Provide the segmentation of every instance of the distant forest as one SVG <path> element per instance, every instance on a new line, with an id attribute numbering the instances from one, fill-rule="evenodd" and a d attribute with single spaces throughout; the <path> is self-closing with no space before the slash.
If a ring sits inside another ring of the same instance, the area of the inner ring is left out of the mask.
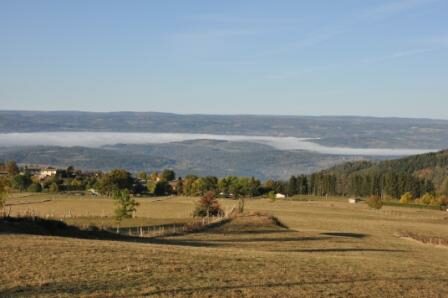
<path id="1" fill-rule="evenodd" d="M 448 150 L 439 152 L 413 156 L 396 160 L 391 160 L 379 162 L 371 162 L 365 161 L 345 163 L 317 173 L 313 174 L 309 177 L 310 192 L 317 195 L 349 195 L 364 196 L 375 195 L 383 197 L 388 196 L 393 198 L 397 198 L 406 193 L 411 193 L 415 199 L 426 193 L 435 193 L 443 195 L 448 195 Z M 294 181 L 293 177 L 290 181 Z"/>

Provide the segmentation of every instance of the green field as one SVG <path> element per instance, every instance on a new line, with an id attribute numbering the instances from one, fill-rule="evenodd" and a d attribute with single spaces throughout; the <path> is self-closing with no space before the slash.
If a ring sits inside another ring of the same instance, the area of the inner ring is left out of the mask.
<path id="1" fill-rule="evenodd" d="M 0 296 L 85 296 L 89 297 L 152 296 L 237 297 L 241 296 L 314 297 L 448 297 L 448 247 L 440 245 L 424 244 L 416 240 L 400 237 L 408 232 L 438 239 L 448 239 L 448 213 L 442 211 L 386 206 L 380 210 L 371 210 L 364 203 L 353 205 L 347 203 L 345 199 L 332 198 L 328 200 L 322 198 L 313 200 L 279 201 L 274 202 L 264 199 L 246 200 L 247 213 L 271 213 L 287 225 L 288 229 L 273 225 L 263 217 L 249 216 L 237 219 L 220 227 L 199 233 L 142 239 L 92 240 L 69 237 L 60 237 L 5 233 L 0 234 Z M 13 216 L 31 213 L 38 216 L 59 218 L 71 224 L 83 227 L 90 225 L 113 227 L 117 224 L 113 218 L 114 201 L 105 198 L 42 194 L 36 195 L 17 194 L 7 202 Z M 139 199 L 140 205 L 135 218 L 122 223 L 122 227 L 182 223 L 190 221 L 197 198 L 168 197 L 164 198 Z M 229 211 L 237 202 L 232 200 L 222 200 L 221 204 Z"/>

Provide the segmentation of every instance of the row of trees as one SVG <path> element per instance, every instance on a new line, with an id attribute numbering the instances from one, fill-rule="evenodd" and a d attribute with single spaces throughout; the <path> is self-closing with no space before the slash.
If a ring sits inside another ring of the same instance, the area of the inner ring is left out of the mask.
<path id="1" fill-rule="evenodd" d="M 160 196 L 173 194 L 191 196 L 201 196 L 210 191 L 218 195 L 229 197 L 251 197 L 263 195 L 270 193 L 282 193 L 290 196 L 299 195 L 314 195 L 323 196 L 327 195 L 358 196 L 368 197 L 372 196 L 387 197 L 400 199 L 403 194 L 410 193 L 415 198 L 419 198 L 428 193 L 434 195 L 441 187 L 436 188 L 431 180 L 418 177 L 404 172 L 396 173 L 392 171 L 378 172 L 366 171 L 371 164 L 365 163 L 353 163 L 352 169 L 345 168 L 340 171 L 324 171 L 310 175 L 291 176 L 288 181 L 270 180 L 263 182 L 253 177 L 241 177 L 231 176 L 220 178 L 212 176 L 199 177 L 192 175 L 176 178 L 176 173 L 171 170 L 149 173 L 143 172 L 133 175 L 124 169 L 116 169 L 106 173 L 84 173 L 71 167 L 64 170 L 58 170 L 56 175 L 42 179 L 35 177 L 28 173 L 26 168 L 21 171 L 15 162 L 0 163 L 0 170 L 8 173 L 7 181 L 11 188 L 21 191 L 31 191 L 35 192 L 46 191 L 51 192 L 94 189 L 103 194 L 112 196 L 114 192 L 127 189 L 131 194 L 140 194 L 147 193 Z M 446 187 L 446 195 L 448 195 L 448 181 Z"/>

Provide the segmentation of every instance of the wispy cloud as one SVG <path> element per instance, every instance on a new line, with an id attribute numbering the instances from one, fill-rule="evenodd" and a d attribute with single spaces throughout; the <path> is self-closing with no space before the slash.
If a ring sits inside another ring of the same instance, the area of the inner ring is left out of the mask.
<path id="1" fill-rule="evenodd" d="M 401 0 L 397 1 L 388 2 L 383 4 L 369 9 L 359 14 L 358 18 L 362 20 L 375 20 L 390 17 L 403 12 L 415 9 L 440 1 L 441 0 Z"/>
<path id="2" fill-rule="evenodd" d="M 272 25 L 275 26 L 292 25 L 296 25 L 304 21 L 302 18 L 284 17 L 255 16 L 231 16 L 224 14 L 199 14 L 185 17 L 186 20 L 190 21 L 211 23 L 217 25 L 234 25 L 238 26 L 242 25 L 247 26 Z"/>
<path id="3" fill-rule="evenodd" d="M 385 55 L 381 57 L 376 57 L 363 59 L 361 62 L 363 64 L 375 64 L 380 63 L 386 61 L 393 60 L 420 55 L 431 52 L 437 51 L 439 49 L 435 48 L 420 48 L 418 49 L 409 49 L 395 52 L 388 55 Z"/>
<path id="4" fill-rule="evenodd" d="M 288 45 L 267 51 L 258 55 L 265 56 L 275 54 L 279 54 L 311 47 L 324 43 L 348 32 L 366 22 L 373 22 L 378 21 L 395 16 L 401 13 L 422 7 L 438 1 L 440 0 L 401 0 L 386 3 L 381 5 L 369 8 L 363 11 L 360 11 L 350 16 L 322 27 L 311 30 L 311 34 L 295 42 L 289 43 Z"/>

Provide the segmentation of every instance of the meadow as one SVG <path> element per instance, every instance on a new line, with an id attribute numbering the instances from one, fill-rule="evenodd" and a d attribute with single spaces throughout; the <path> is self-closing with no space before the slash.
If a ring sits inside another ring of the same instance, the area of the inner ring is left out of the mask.
<path id="1" fill-rule="evenodd" d="M 342 198 L 303 198 L 292 201 L 288 200 L 246 199 L 246 215 L 223 225 L 198 233 L 139 239 L 127 238 L 112 240 L 5 233 L 0 233 L 0 296 L 17 297 L 34 295 L 43 296 L 70 296 L 103 297 L 129 296 L 258 297 L 262 296 L 281 297 L 448 297 L 448 248 L 443 245 L 425 244 L 409 237 L 410 233 L 436 239 L 448 239 L 448 213 L 443 211 L 386 206 L 379 210 L 371 210 L 365 203 L 349 204 Z M 114 202 L 108 198 L 86 196 L 37 194 L 16 194 L 9 199 L 8 203 L 12 217 L 29 213 L 43 217 L 57 218 L 78 226 L 114 227 L 116 223 L 113 218 Z M 163 198 L 140 198 L 136 218 L 124 221 L 121 226 L 135 227 L 189 222 L 197 199 L 186 197 L 167 197 Z M 272 214 L 288 227 L 282 227 L 257 214 Z M 237 203 L 233 200 L 219 200 L 224 209 L 229 210 Z"/>

